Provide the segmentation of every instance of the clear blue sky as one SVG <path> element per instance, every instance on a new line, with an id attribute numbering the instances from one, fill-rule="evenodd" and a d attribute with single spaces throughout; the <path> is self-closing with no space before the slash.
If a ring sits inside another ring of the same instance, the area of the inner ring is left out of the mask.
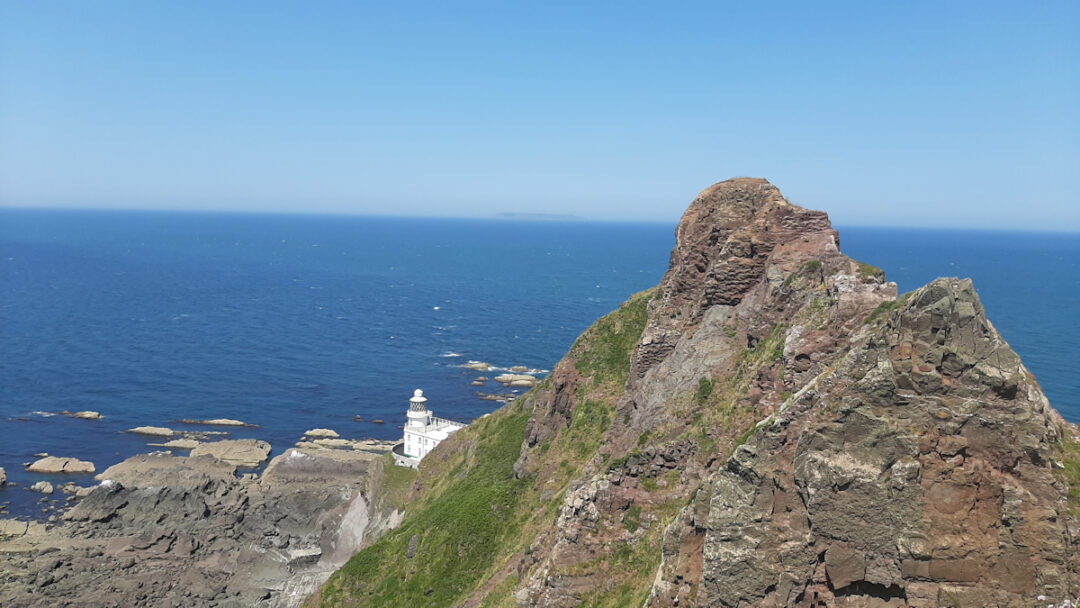
<path id="1" fill-rule="evenodd" d="M 797 203 L 828 211 L 836 224 L 1057 229 L 1080 230 L 1080 2 L 970 2 L 740 3 L 383 2 L 12 2 L 0 0 L 0 205 L 254 210 L 476 216 L 512 211 L 567 213 L 602 219 L 675 221 L 699 189 L 736 175 L 767 177 Z"/>

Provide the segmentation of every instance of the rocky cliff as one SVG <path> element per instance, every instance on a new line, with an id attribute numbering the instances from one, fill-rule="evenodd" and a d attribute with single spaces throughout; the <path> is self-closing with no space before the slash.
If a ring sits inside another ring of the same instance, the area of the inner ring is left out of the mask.
<path id="1" fill-rule="evenodd" d="M 826 214 L 794 206 L 764 179 L 734 179 L 702 191 L 681 219 L 669 269 L 658 288 L 637 295 L 584 333 L 546 380 L 525 396 L 447 440 L 424 462 L 403 524 L 351 560 L 309 601 L 313 605 L 521 606 L 903 606 L 1030 605 L 1040 594 L 1060 599 L 1078 593 L 1076 523 L 1070 489 L 1080 476 L 1072 428 L 1053 411 L 1035 380 L 989 322 L 970 281 L 944 278 L 900 298 L 880 270 L 844 256 Z"/>

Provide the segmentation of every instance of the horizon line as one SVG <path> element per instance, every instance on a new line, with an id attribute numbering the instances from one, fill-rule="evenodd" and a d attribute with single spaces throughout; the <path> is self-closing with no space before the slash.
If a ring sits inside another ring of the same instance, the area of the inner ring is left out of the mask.
<path id="1" fill-rule="evenodd" d="M 252 209 L 197 209 L 129 207 L 78 207 L 58 205 L 11 205 L 0 202 L 0 211 L 90 212 L 124 212 L 139 213 L 272 216 L 338 217 L 432 220 L 467 220 L 509 223 L 571 224 L 655 224 L 676 227 L 682 218 L 672 220 L 629 218 L 599 218 L 567 214 L 502 211 L 484 215 L 400 214 L 338 211 L 274 210 Z M 1071 228 L 955 227 L 936 225 L 882 224 L 856 222 L 833 224 L 833 228 L 857 228 L 945 231 L 1027 233 L 1080 234 L 1080 226 Z"/>

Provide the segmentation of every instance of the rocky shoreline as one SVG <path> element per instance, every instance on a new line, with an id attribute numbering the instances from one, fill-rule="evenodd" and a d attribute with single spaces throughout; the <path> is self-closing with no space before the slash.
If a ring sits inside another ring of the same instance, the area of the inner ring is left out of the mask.
<path id="1" fill-rule="evenodd" d="M 296 606 L 369 539 L 396 525 L 402 515 L 397 506 L 379 498 L 385 470 L 393 465 L 386 455 L 393 442 L 342 439 L 318 428 L 312 440 L 306 438 L 269 462 L 262 474 L 242 473 L 242 469 L 259 464 L 271 451 L 268 443 L 252 439 L 199 442 L 185 458 L 165 451 L 136 455 L 97 474 L 94 488 L 70 488 L 69 509 L 61 508 L 45 522 L 0 519 L 0 605 L 37 606 Z M 43 457 L 51 470 L 76 459 Z"/>

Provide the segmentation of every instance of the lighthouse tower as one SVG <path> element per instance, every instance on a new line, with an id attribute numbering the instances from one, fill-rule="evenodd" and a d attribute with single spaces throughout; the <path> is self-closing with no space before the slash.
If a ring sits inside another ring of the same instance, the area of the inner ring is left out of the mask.
<path id="1" fill-rule="evenodd" d="M 427 398 L 423 396 L 423 390 L 416 389 L 410 403 L 402 442 L 394 446 L 393 451 L 395 464 L 417 468 L 421 459 L 451 434 L 464 427 L 464 423 L 434 417 L 432 412 L 427 408 Z"/>
<path id="2" fill-rule="evenodd" d="M 422 433 L 431 422 L 431 411 L 426 408 L 427 398 L 423 396 L 423 391 L 420 389 L 416 389 L 413 396 L 410 400 L 410 407 L 407 416 L 409 429 Z"/>

